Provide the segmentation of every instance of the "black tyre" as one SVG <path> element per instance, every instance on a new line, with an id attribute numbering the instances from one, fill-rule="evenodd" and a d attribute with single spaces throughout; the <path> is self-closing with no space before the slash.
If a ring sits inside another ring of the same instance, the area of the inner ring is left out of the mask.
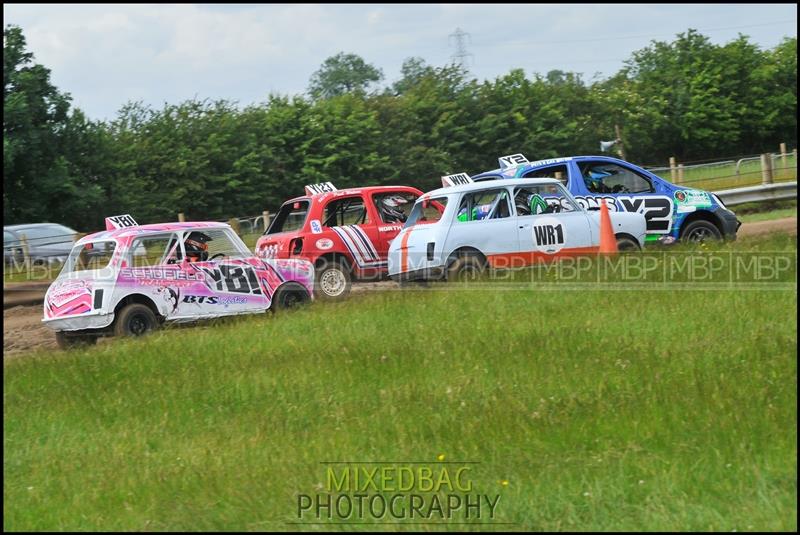
<path id="1" fill-rule="evenodd" d="M 84 347 L 95 345 L 97 341 L 97 335 L 85 334 L 78 332 L 73 332 L 57 331 L 55 334 L 57 344 L 60 349 L 68 349 Z"/>
<path id="2" fill-rule="evenodd" d="M 686 242 L 699 243 L 706 241 L 717 241 L 722 239 L 722 234 L 720 231 L 714 224 L 704 220 L 697 220 L 691 222 L 682 229 L 681 236 L 681 240 Z"/>
<path id="3" fill-rule="evenodd" d="M 140 336 L 148 333 L 158 328 L 159 325 L 157 316 L 148 306 L 138 303 L 132 303 L 123 307 L 117 314 L 114 325 L 114 333 L 118 336 Z"/>
<path id="4" fill-rule="evenodd" d="M 317 299 L 328 301 L 339 301 L 345 299 L 350 292 L 352 284 L 351 279 L 351 272 L 346 262 L 342 260 L 327 260 L 318 265 L 315 271 L 315 281 L 314 294 Z"/>
<path id="5" fill-rule="evenodd" d="M 639 243 L 635 239 L 625 236 L 617 236 L 616 239 L 617 243 L 617 247 L 620 252 L 635 252 L 641 250 Z"/>
<path id="6" fill-rule="evenodd" d="M 280 286 L 273 295 L 272 302 L 270 308 L 277 311 L 295 308 L 300 306 L 310 301 L 311 297 L 307 289 L 300 284 L 295 282 L 287 282 Z"/>
<path id="7" fill-rule="evenodd" d="M 483 259 L 476 255 L 466 255 L 458 257 L 448 268 L 447 273 L 447 281 L 468 282 L 476 280 L 482 276 L 486 269 L 486 264 Z"/>

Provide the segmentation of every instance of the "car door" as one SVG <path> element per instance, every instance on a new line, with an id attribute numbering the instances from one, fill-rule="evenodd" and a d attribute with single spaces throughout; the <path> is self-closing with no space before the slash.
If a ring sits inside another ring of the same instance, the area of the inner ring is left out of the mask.
<path id="1" fill-rule="evenodd" d="M 507 187 L 497 187 L 489 189 L 467 192 L 462 195 L 456 214 L 447 234 L 445 253 L 450 254 L 462 248 L 474 249 L 483 254 L 491 266 L 499 268 L 509 267 L 514 255 L 519 251 L 514 219 L 511 214 L 510 201 L 510 193 Z"/>
<path id="2" fill-rule="evenodd" d="M 601 198 L 608 198 L 610 210 L 641 213 L 645 216 L 648 234 L 655 235 L 667 234 L 672 230 L 673 216 L 673 203 L 670 190 L 658 181 L 635 169 L 631 166 L 605 160 L 587 159 L 578 163 L 578 173 L 582 179 L 587 195 L 584 200 L 587 209 L 597 209 Z"/>
<path id="3" fill-rule="evenodd" d="M 184 246 L 187 240 L 195 240 L 205 244 L 207 249 L 199 261 L 191 261 L 191 255 L 187 254 L 187 259 L 181 263 L 183 268 L 204 275 L 204 287 L 196 286 L 187 289 L 181 299 L 181 314 L 208 317 L 256 311 L 266 309 L 270 297 L 265 294 L 259 271 L 263 271 L 263 264 L 259 261 L 241 244 L 239 239 L 231 235 L 232 230 L 224 228 L 211 228 L 188 231 L 183 234 Z"/>
<path id="4" fill-rule="evenodd" d="M 560 184 L 550 183 L 538 185 L 520 186 L 514 188 L 517 233 L 521 258 L 530 263 L 557 257 L 591 252 L 599 244 L 599 233 L 586 213 Z"/>
<path id="5" fill-rule="evenodd" d="M 379 257 L 383 259 L 387 258 L 389 247 L 391 243 L 403 227 L 419 195 L 403 190 L 396 191 L 383 191 L 374 193 L 371 197 L 375 215 L 377 231 L 377 239 L 375 243 Z"/>
<path id="6" fill-rule="evenodd" d="M 329 201 L 325 207 L 322 224 L 323 229 L 329 228 L 335 232 L 350 254 L 354 267 L 362 277 L 381 272 L 386 269 L 386 254 L 380 255 L 376 245 L 379 241 L 377 226 L 373 224 L 362 194 L 336 197 Z"/>

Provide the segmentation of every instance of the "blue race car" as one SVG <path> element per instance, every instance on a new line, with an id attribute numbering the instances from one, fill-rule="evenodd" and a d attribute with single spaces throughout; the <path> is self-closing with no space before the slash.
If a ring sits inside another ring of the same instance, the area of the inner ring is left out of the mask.
<path id="1" fill-rule="evenodd" d="M 605 199 L 611 210 L 643 213 L 647 222 L 647 242 L 670 243 L 679 240 L 698 242 L 713 239 L 734 239 L 741 223 L 732 211 L 728 210 L 715 194 L 674 184 L 640 167 L 619 159 L 603 156 L 575 156 L 530 162 L 520 153 L 499 158 L 500 168 L 473 176 L 472 181 L 513 178 L 557 178 L 563 183 L 583 207 L 588 210 L 599 209 L 601 199 Z"/>

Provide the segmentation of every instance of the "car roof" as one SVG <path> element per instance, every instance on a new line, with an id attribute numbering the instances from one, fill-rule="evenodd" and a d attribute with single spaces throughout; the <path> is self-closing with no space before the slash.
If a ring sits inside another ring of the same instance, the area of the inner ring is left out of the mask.
<path id="1" fill-rule="evenodd" d="M 473 180 L 483 178 L 489 175 L 495 175 L 510 171 L 516 173 L 520 167 L 526 171 L 541 167 L 574 161 L 593 160 L 599 160 L 611 163 L 620 163 L 634 165 L 630 162 L 609 156 L 585 155 L 561 157 L 534 161 L 514 167 L 500 168 L 489 171 L 482 172 L 472 176 Z"/>
<path id="2" fill-rule="evenodd" d="M 483 181 L 474 183 L 439 188 L 426 193 L 425 197 L 429 198 L 465 192 L 476 191 L 484 189 L 490 189 L 493 187 L 498 187 L 497 183 L 493 181 Z M 500 184 L 500 187 L 514 186 L 515 187 L 532 185 L 555 184 L 561 185 L 560 181 L 556 179 L 546 178 L 529 178 L 525 179 L 517 179 L 512 184 L 504 183 Z"/>
<path id="3" fill-rule="evenodd" d="M 181 222 L 140 225 L 92 233 L 80 239 L 77 243 L 79 244 L 100 239 L 113 239 L 152 233 L 175 231 L 200 229 L 223 228 L 231 228 L 229 224 L 221 222 L 215 222 Z"/>
<path id="4" fill-rule="evenodd" d="M 390 186 L 371 186 L 351 188 L 345 188 L 340 190 L 336 190 L 332 192 L 323 192 L 309 196 L 310 195 L 305 195 L 293 198 L 286 201 L 282 204 L 282 206 L 288 203 L 306 200 L 319 201 L 334 193 L 337 196 L 367 194 L 384 191 L 393 190 L 417 190 L 419 189 L 412 186 L 388 185 Z"/>

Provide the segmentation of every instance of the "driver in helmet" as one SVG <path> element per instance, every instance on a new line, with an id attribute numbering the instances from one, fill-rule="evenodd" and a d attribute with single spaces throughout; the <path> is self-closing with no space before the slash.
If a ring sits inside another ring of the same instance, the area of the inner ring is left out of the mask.
<path id="1" fill-rule="evenodd" d="M 203 262 L 208 260 L 208 243 L 212 240 L 207 234 L 197 231 L 192 231 L 184 240 L 184 246 L 186 257 L 189 262 Z"/>
<path id="2" fill-rule="evenodd" d="M 383 198 L 380 203 L 379 206 L 382 218 L 386 223 L 405 223 L 407 218 L 401 207 L 409 202 L 406 199 L 399 195 L 390 195 Z"/>

